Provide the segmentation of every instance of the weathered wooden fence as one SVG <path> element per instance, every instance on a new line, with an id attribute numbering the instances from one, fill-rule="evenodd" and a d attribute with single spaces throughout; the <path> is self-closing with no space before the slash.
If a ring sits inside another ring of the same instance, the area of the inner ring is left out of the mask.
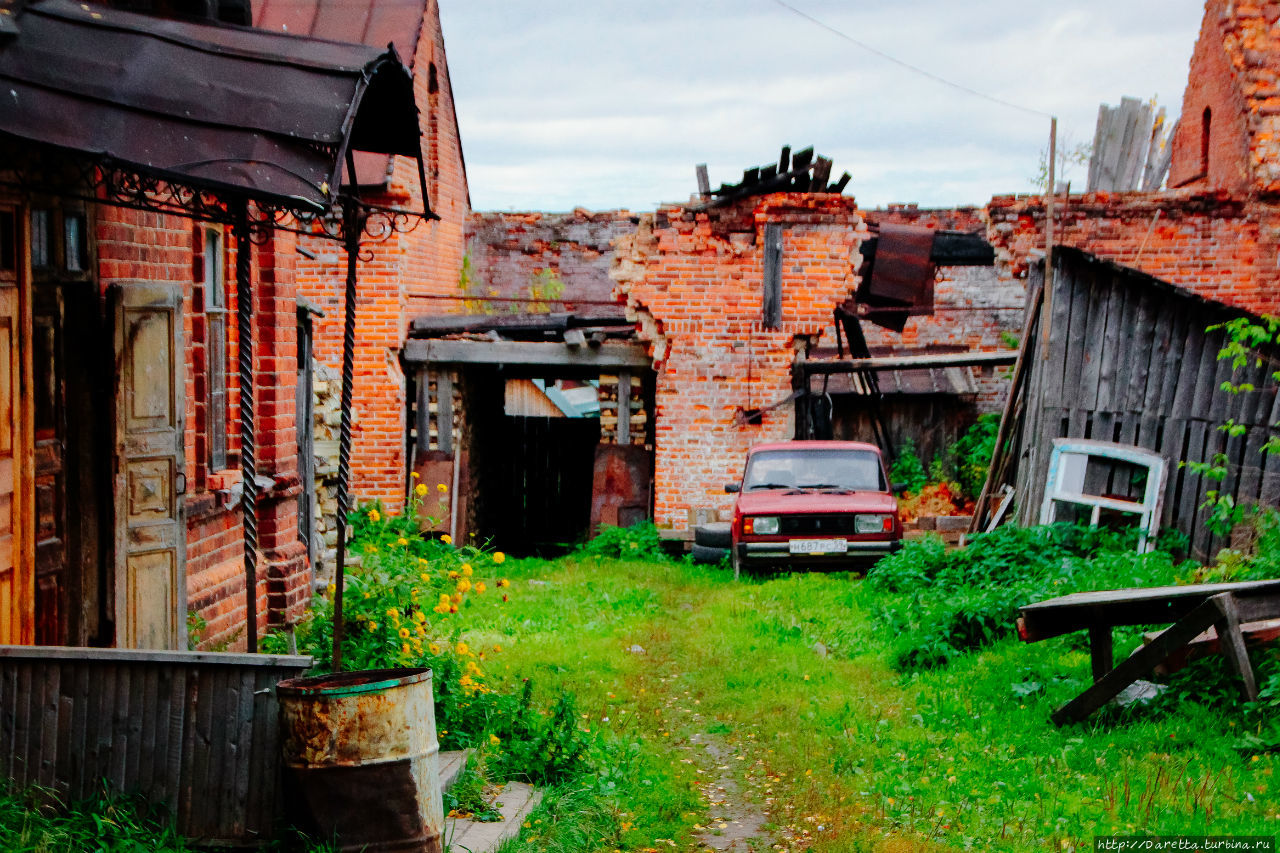
<path id="1" fill-rule="evenodd" d="M 244 844 L 268 839 L 278 811 L 280 770 L 278 716 L 274 687 L 280 680 L 302 674 L 312 664 L 309 657 L 51 647 L 0 646 L 0 769 L 19 785 L 41 785 L 73 800 L 91 796 L 105 784 L 113 790 L 136 793 L 171 810 L 181 833 L 200 842 Z"/>
<path id="2" fill-rule="evenodd" d="M 994 494 L 1002 481 L 1015 486 L 1018 522 L 1029 525 L 1037 522 L 1054 437 L 1086 438 L 1137 445 L 1160 453 L 1169 465 L 1161 526 L 1178 528 L 1191 537 L 1193 553 L 1207 558 L 1226 543 L 1205 527 L 1207 512 L 1200 509 L 1208 490 L 1215 488 L 1239 502 L 1276 506 L 1280 501 L 1280 457 L 1260 453 L 1280 415 L 1277 384 L 1269 375 L 1280 366 L 1273 353 L 1261 368 L 1252 364 L 1237 373 L 1233 381 L 1251 383 L 1256 390 L 1234 395 L 1220 390 L 1223 382 L 1232 378 L 1231 363 L 1217 358 L 1225 333 L 1207 328 L 1244 314 L 1137 271 L 1115 265 L 1075 249 L 1055 247 L 1049 354 L 1043 358 L 1039 313 L 1024 342 L 1023 371 L 1011 388 L 1009 465 L 993 484 Z M 1227 478 L 1219 485 L 1178 464 L 1210 460 L 1218 453 L 1227 454 Z M 1232 438 L 1216 427 L 1231 419 L 1244 428 L 1243 434 Z M 1036 294 L 1039 285 L 1034 273 L 1029 292 Z"/>

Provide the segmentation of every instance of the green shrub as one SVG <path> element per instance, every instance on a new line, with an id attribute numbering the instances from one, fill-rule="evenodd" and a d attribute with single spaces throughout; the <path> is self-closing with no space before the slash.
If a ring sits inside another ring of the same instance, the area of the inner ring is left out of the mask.
<path id="1" fill-rule="evenodd" d="M 979 416 L 976 422 L 948 449 L 947 454 L 952 461 L 956 479 L 964 495 L 974 500 L 980 495 L 995 447 L 995 442 L 1000 420 L 999 414 L 989 413 Z"/>
<path id="2" fill-rule="evenodd" d="M 904 438 L 890 469 L 890 477 L 893 483 L 902 485 L 906 491 L 917 492 L 929 481 L 923 464 L 917 452 L 914 440 L 910 438 Z"/>
<path id="3" fill-rule="evenodd" d="M 652 521 L 642 521 L 625 528 L 609 525 L 601 525 L 599 533 L 582 548 L 587 554 L 602 557 L 656 561 L 665 561 L 667 557 L 663 549 L 660 532 Z"/>
<path id="4" fill-rule="evenodd" d="M 1191 565 L 1177 562 L 1168 552 L 1136 553 L 1134 534 L 1064 524 L 1025 528 L 1007 525 L 987 534 L 973 535 L 966 548 L 949 551 L 935 538 L 906 543 L 901 552 L 879 562 L 866 576 L 869 586 L 897 595 L 876 616 L 885 630 L 900 636 L 891 653 L 896 666 L 902 670 L 925 669 L 946 665 L 958 655 L 1014 635 L 1018 608 L 1032 602 L 1083 590 L 1171 584 L 1187 573 Z"/>

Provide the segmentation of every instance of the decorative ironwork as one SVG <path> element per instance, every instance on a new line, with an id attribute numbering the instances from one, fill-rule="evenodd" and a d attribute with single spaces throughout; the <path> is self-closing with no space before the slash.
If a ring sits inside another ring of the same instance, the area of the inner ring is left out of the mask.
<path id="1" fill-rule="evenodd" d="M 253 363 L 253 307 L 250 277 L 250 251 L 236 251 L 236 268 L 238 339 L 238 367 L 239 371 L 242 485 L 241 502 L 243 520 L 244 562 L 246 591 L 247 643 L 249 652 L 257 653 L 257 552 L 258 546 L 256 460 L 255 403 Z M 241 203 L 234 226 L 234 233 L 238 246 L 243 246 L 245 240 L 251 239 L 246 205 Z"/>

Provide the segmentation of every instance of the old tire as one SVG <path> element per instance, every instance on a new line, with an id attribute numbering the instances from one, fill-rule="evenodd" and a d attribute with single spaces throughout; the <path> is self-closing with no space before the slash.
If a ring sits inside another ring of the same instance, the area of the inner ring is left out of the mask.
<path id="1" fill-rule="evenodd" d="M 699 544 L 695 542 L 692 546 L 691 554 L 693 561 L 698 563 L 717 564 L 729 556 L 729 549 L 720 547 L 707 546 Z"/>
<path id="2" fill-rule="evenodd" d="M 731 522 L 710 522 L 705 524 L 696 526 L 694 532 L 694 543 L 705 547 L 726 548 L 731 547 Z"/>

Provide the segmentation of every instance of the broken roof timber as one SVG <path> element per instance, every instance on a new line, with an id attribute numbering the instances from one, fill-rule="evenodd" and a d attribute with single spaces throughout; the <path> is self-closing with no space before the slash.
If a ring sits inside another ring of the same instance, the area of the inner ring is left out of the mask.
<path id="1" fill-rule="evenodd" d="M 547 342 L 502 342 L 433 339 L 407 341 L 404 350 L 404 360 L 411 364 L 433 364 L 442 363 L 467 364 L 588 367 L 597 368 L 649 368 L 653 365 L 646 346 L 639 344 L 605 343 L 597 347 L 571 347 L 563 343 Z"/>
<path id="2" fill-rule="evenodd" d="M 920 355 L 900 355 L 824 361 L 804 361 L 800 366 L 809 375 L 832 374 L 866 370 L 883 371 L 919 368 L 1011 365 L 1017 360 L 1018 352 L 1014 350 L 990 352 L 973 352 Z"/>

